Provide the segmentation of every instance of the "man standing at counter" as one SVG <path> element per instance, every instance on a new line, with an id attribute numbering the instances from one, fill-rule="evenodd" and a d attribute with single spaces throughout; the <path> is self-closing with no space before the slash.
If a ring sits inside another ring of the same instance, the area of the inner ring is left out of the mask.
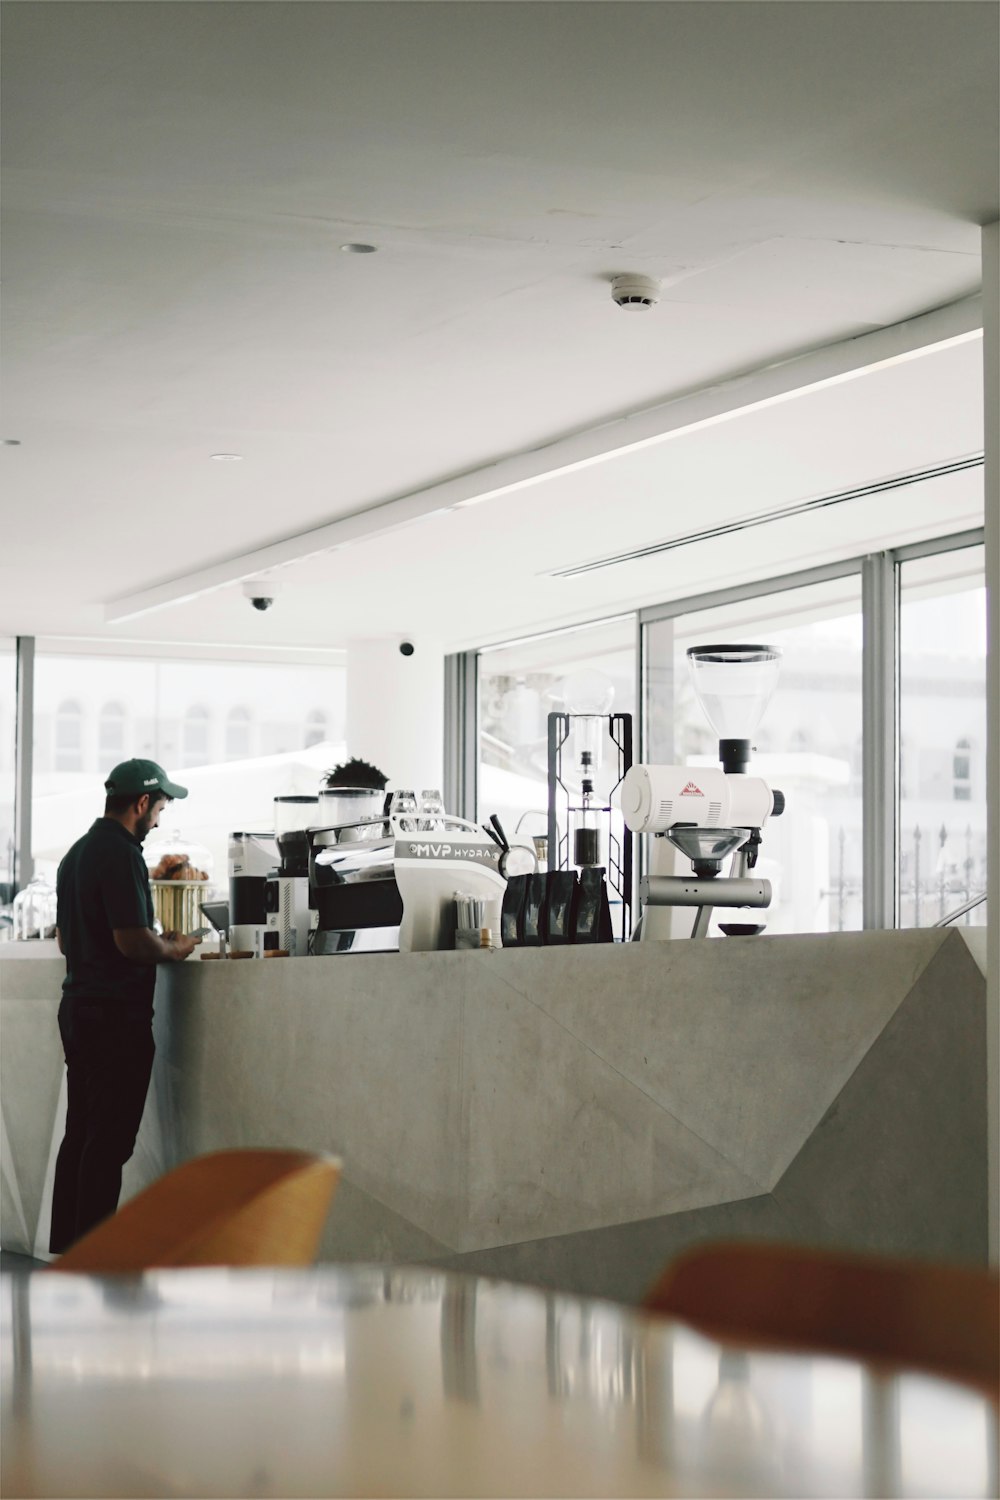
<path id="1" fill-rule="evenodd" d="M 175 933 L 156 934 L 148 875 L 141 844 L 170 800 L 187 797 L 187 789 L 171 782 L 162 768 L 151 760 L 133 759 L 116 766 L 107 779 L 105 812 L 65 855 L 57 874 L 57 938 L 67 966 L 58 1018 L 67 1069 L 67 1111 L 65 1133 L 56 1161 L 49 1251 L 59 1254 L 118 1207 L 123 1166 L 132 1155 L 147 1095 L 154 1053 L 152 1025 L 156 964 L 187 958 L 199 939 Z"/>

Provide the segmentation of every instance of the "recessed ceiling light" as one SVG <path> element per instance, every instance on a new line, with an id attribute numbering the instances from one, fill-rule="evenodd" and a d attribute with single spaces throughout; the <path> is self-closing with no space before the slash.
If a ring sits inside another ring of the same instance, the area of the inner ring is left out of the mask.
<path id="1" fill-rule="evenodd" d="M 340 245 L 340 250 L 345 253 L 362 255 L 376 252 L 378 247 L 367 243 L 353 242 Z"/>
<path id="2" fill-rule="evenodd" d="M 15 439 L 2 439 L 0 442 L 3 446 L 21 446 L 21 440 Z"/>
<path id="3" fill-rule="evenodd" d="M 242 461 L 243 456 L 235 453 L 222 452 L 212 454 L 211 458 L 216 461 L 223 462 L 237 462 Z"/>

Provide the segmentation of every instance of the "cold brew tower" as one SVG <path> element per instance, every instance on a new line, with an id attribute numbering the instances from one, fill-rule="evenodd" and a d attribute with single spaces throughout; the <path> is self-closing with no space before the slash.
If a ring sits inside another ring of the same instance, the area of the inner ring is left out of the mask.
<path id="1" fill-rule="evenodd" d="M 548 861 L 550 870 L 601 868 L 605 869 L 616 939 L 627 940 L 631 927 L 632 883 L 632 833 L 619 818 L 612 800 L 632 762 L 632 715 L 627 713 L 549 713 L 548 722 Z"/>

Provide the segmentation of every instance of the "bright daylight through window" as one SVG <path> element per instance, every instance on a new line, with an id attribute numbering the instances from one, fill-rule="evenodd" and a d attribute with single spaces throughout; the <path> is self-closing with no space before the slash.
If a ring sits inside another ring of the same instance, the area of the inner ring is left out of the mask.
<path id="1" fill-rule="evenodd" d="M 987 844 L 986 771 L 986 599 L 983 547 L 973 547 L 905 562 L 900 566 L 900 802 L 898 824 L 898 922 L 903 927 L 933 925 L 986 890 Z M 964 925 L 986 926 L 986 906 L 984 901 L 957 919 Z"/>
<path id="2" fill-rule="evenodd" d="M 548 797 L 547 762 L 547 725 L 550 712 L 576 712 L 572 684 L 582 671 L 599 674 L 606 684 L 611 713 L 635 713 L 635 617 L 627 615 L 587 626 L 486 649 L 479 654 L 479 737 L 478 804 L 480 820 L 496 812 L 507 830 L 533 836 L 546 834 Z"/>
<path id="3" fill-rule="evenodd" d="M 211 858 L 215 888 L 225 889 L 228 834 L 235 828 L 272 828 L 274 796 L 315 792 L 319 775 L 344 755 L 345 673 L 340 663 L 159 659 L 130 656 L 79 656 L 39 650 L 35 663 L 33 851 L 37 872 L 51 880 L 62 854 L 103 809 L 103 779 L 116 762 L 133 755 L 155 758 L 191 790 L 187 801 L 171 805 L 147 846 L 178 833 L 184 840 L 206 846 Z M 7 697 L 0 682 L 0 777 L 6 776 L 5 728 L 12 720 Z M 5 820 L 4 781 L 0 781 L 0 824 Z M 0 655 L 0 673 L 8 659 Z"/>
<path id="4" fill-rule="evenodd" d="M 785 793 L 785 814 L 767 823 L 758 869 L 774 888 L 766 926 L 769 933 L 860 929 L 863 891 L 861 786 L 862 684 L 861 576 L 855 575 L 660 620 L 645 626 L 644 649 L 645 757 L 648 761 L 711 767 L 718 764 L 718 742 L 695 697 L 686 658 L 688 647 L 726 641 L 763 643 L 781 650 L 781 668 L 776 691 L 755 734 L 750 771 Z"/>

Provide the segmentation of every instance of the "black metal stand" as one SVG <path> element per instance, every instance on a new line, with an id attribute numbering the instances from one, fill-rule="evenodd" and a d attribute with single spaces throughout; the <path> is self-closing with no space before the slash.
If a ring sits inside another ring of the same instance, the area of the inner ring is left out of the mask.
<path id="1" fill-rule="evenodd" d="M 632 715 L 627 713 L 604 715 L 580 715 L 551 712 L 548 716 L 548 867 L 551 871 L 573 868 L 574 832 L 580 827 L 584 808 L 577 793 L 570 790 L 565 780 L 564 747 L 569 739 L 574 721 L 581 718 L 601 719 L 616 755 L 615 778 L 606 800 L 595 799 L 586 810 L 599 818 L 606 835 L 608 855 L 607 877 L 609 888 L 621 902 L 621 941 L 627 941 L 631 929 L 633 834 L 624 824 L 621 841 L 613 832 L 611 797 L 632 765 Z"/>

